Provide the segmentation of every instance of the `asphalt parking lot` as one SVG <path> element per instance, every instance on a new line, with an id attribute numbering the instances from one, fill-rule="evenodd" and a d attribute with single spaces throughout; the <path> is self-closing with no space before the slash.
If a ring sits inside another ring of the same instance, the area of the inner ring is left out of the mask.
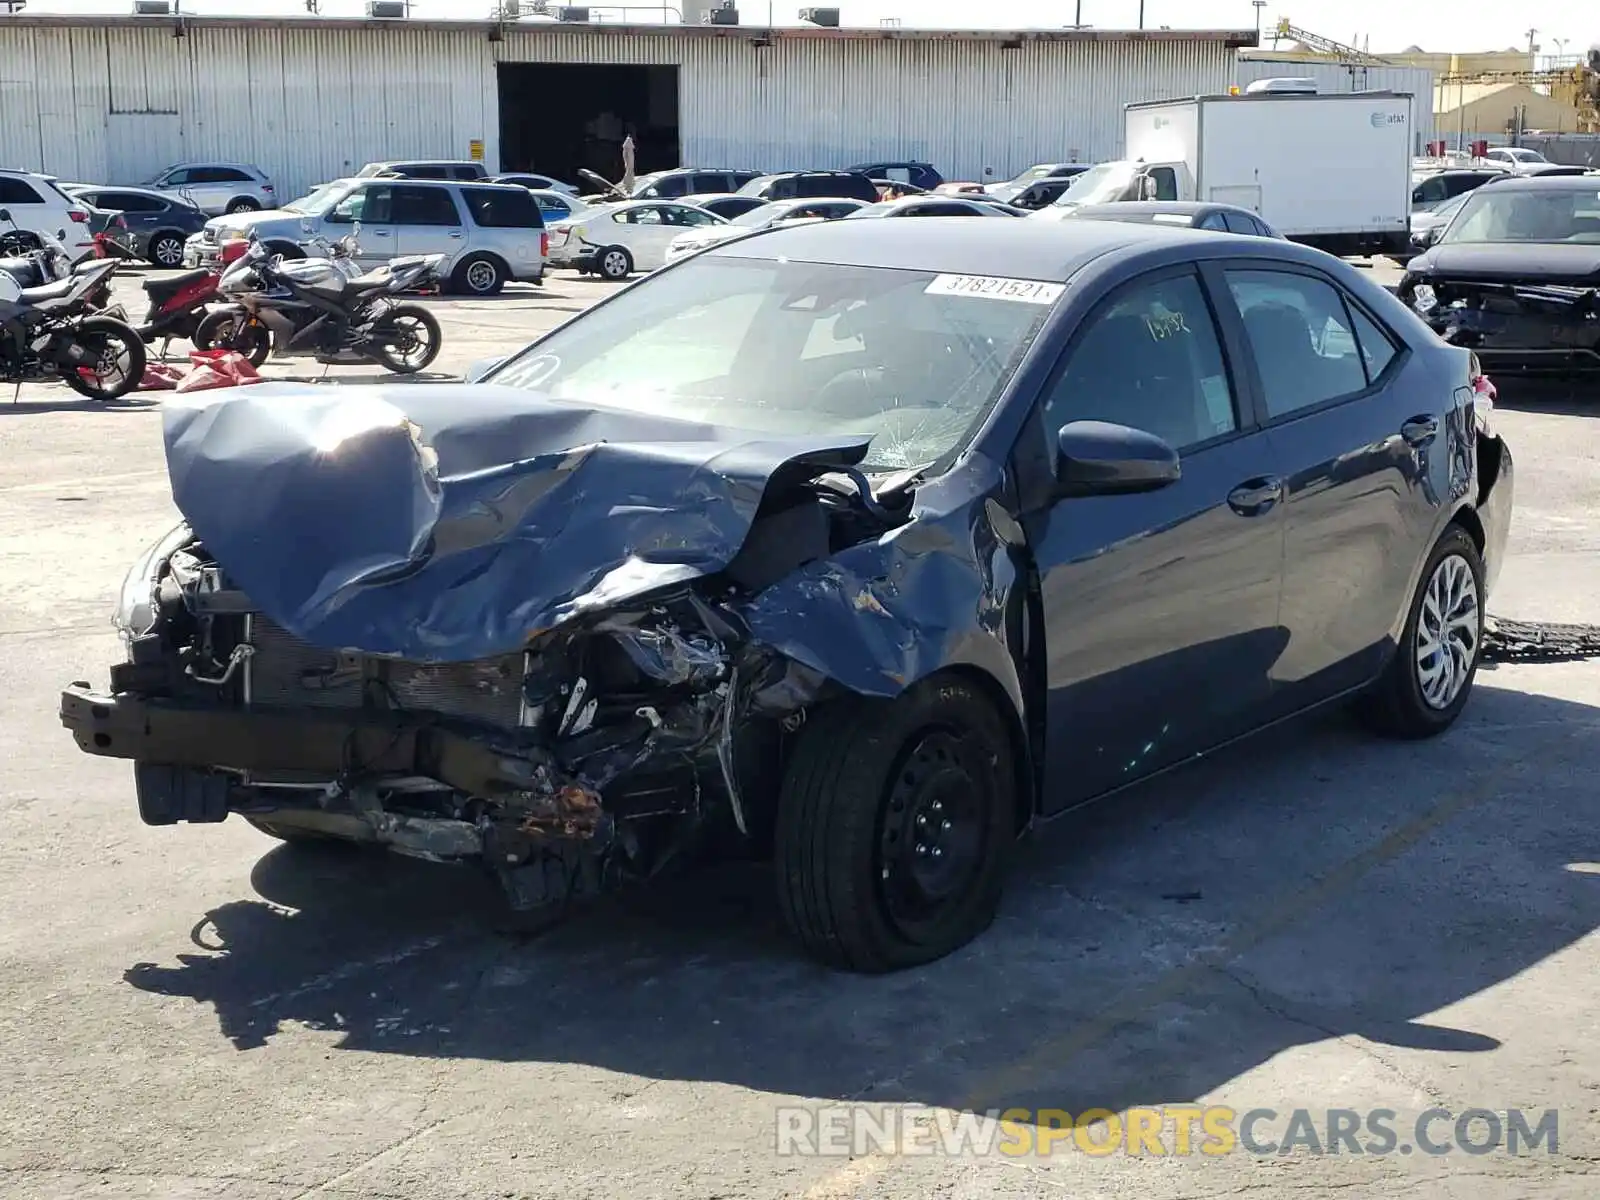
<path id="1" fill-rule="evenodd" d="M 395 858 L 284 848 L 240 822 L 155 829 L 138 822 L 128 766 L 79 754 L 57 720 L 58 689 L 71 679 L 101 680 L 119 648 L 108 621 L 114 591 L 130 559 L 173 519 L 153 401 L 93 407 L 57 387 L 28 387 L 0 401 L 0 957 L 6 986 L 0 1017 L 0 1195 L 24 1197 L 298 1198 L 673 1197 L 1125 1197 L 1158 1200 L 1235 1196 L 1593 1197 L 1600 1186 L 1600 795 L 1600 666 L 1586 662 L 1486 668 L 1460 725 L 1428 744 L 1378 743 L 1337 715 L 1281 732 L 1054 826 L 1025 849 L 997 926 L 964 951 L 929 968 L 879 979 L 831 975 L 802 958 L 782 932 L 770 884 L 759 869 L 733 869 L 604 905 L 537 941 L 505 940 L 486 924 L 492 892 L 472 874 Z M 1067 1110 L 1197 1104 L 1289 1112 L 1394 1109 L 1402 1135 L 1425 1109 L 1559 1112 L 1559 1142 L 1534 1153 L 1089 1155 L 1066 1140 L 1053 1155 L 788 1157 L 778 1154 L 779 1107 L 838 1102 Z M 1517 517 L 1493 613 L 1508 617 L 1600 623 L 1600 391 L 1506 389 L 1498 418 L 1517 458 Z M 446 338 L 435 377 L 513 348 L 608 293 L 612 285 L 555 274 L 544 289 L 517 288 L 492 301 L 435 301 Z M 330 381 L 393 380 L 385 372 L 334 367 Z M 317 379 L 309 361 L 266 373 Z"/>

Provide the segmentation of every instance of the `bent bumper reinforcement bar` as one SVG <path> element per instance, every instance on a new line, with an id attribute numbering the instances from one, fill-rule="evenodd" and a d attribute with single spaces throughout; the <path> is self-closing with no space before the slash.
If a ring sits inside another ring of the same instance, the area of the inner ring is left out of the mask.
<path id="1" fill-rule="evenodd" d="M 60 716 L 81 750 L 92 755 L 177 767 L 209 769 L 221 766 L 243 771 L 303 771 L 341 780 L 361 775 L 411 775 L 429 777 L 468 795 L 490 798 L 510 793 L 543 792 L 566 781 L 547 758 L 535 752 L 501 750 L 426 718 L 404 713 L 277 710 L 244 711 L 190 707 L 128 694 L 99 694 L 80 681 L 62 690 Z"/>

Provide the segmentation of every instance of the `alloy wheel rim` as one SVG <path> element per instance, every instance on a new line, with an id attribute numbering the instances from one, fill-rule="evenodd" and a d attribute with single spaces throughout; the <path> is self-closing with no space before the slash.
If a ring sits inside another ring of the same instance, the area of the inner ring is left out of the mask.
<path id="1" fill-rule="evenodd" d="M 623 275 L 626 270 L 626 260 L 621 253 L 614 252 L 607 255 L 604 264 L 608 273 L 614 275 Z"/>
<path id="2" fill-rule="evenodd" d="M 492 264 L 480 261 L 472 264 L 468 269 L 467 280 L 470 287 L 476 292 L 486 292 L 493 286 L 497 278 L 497 272 Z"/>
<path id="3" fill-rule="evenodd" d="M 93 367 L 85 369 L 100 391 L 108 392 L 127 380 L 129 373 L 126 365 L 131 359 L 131 348 L 115 337 L 108 337 L 103 339 Z"/>
<path id="4" fill-rule="evenodd" d="M 431 335 L 421 321 L 413 317 L 401 317 L 390 324 L 391 335 L 384 344 L 393 351 L 396 359 L 408 367 L 415 361 L 420 362 L 425 356 L 431 344 Z"/>
<path id="5" fill-rule="evenodd" d="M 181 244 L 170 238 L 163 238 L 158 241 L 155 251 L 155 256 L 163 265 L 172 266 L 177 264 L 182 260 L 183 248 Z"/>
<path id="6" fill-rule="evenodd" d="M 1447 709 L 1461 695 L 1475 663 L 1481 640 L 1481 611 L 1476 579 L 1465 557 L 1453 553 L 1440 560 L 1429 578 L 1416 624 L 1415 667 L 1422 700 L 1435 711 Z"/>

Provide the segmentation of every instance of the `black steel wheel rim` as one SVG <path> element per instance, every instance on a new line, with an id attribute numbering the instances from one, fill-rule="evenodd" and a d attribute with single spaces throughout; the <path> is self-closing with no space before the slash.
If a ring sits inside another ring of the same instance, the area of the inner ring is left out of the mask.
<path id="1" fill-rule="evenodd" d="M 988 847 L 986 811 L 991 801 L 981 755 L 972 742 L 946 730 L 926 731 L 910 747 L 889 784 L 883 808 L 877 868 L 884 910 L 901 934 L 914 939 L 965 903 L 981 875 Z"/>

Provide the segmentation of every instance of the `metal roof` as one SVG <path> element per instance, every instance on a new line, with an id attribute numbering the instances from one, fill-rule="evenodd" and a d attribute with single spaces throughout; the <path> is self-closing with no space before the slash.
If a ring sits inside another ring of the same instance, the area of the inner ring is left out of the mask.
<path id="1" fill-rule="evenodd" d="M 233 29 L 288 28 L 299 31 L 385 28 L 389 27 L 435 31 L 497 28 L 559 33 L 566 36 L 681 36 L 758 41 L 902 41 L 977 42 L 1021 45 L 1036 42 L 1220 42 L 1232 48 L 1257 47 L 1258 39 L 1254 29 L 1132 30 L 1070 28 L 1006 30 L 926 29 L 897 27 L 723 26 L 668 23 L 590 23 L 522 20 L 345 18 L 313 16 L 199 16 L 182 13 L 159 16 L 136 16 L 129 14 L 19 14 L 0 16 L 0 26 L 48 28 L 138 28 L 180 24 L 186 29 Z"/>

